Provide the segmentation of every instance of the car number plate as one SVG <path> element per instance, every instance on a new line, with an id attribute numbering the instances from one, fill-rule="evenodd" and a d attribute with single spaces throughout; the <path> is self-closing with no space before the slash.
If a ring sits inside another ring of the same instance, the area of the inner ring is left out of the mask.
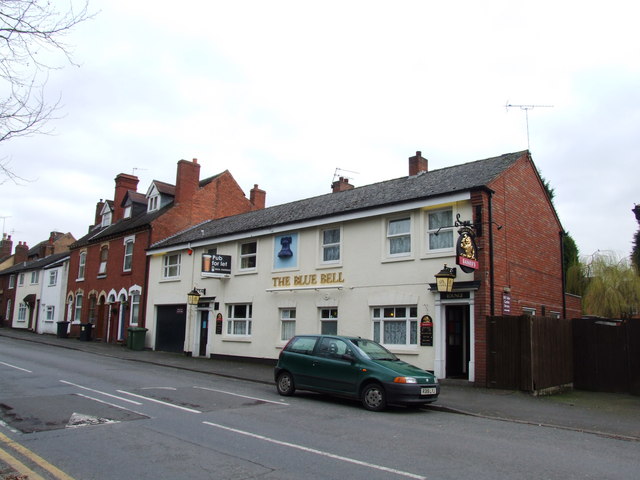
<path id="1" fill-rule="evenodd" d="M 432 395 L 437 393 L 437 389 L 434 387 L 421 387 L 420 395 Z"/>

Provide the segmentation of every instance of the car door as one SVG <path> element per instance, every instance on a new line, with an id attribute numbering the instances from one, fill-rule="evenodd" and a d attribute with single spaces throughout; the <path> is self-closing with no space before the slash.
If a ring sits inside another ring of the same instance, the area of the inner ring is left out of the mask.
<path id="1" fill-rule="evenodd" d="M 317 388 L 329 392 L 352 395 L 356 395 L 358 382 L 361 373 L 352 350 L 347 342 L 341 339 L 334 337 L 322 337 L 317 344 L 313 360 L 313 371 L 314 381 Z M 345 357 L 345 354 L 351 357 L 352 358 Z"/>
<path id="2" fill-rule="evenodd" d="M 294 338 L 283 352 L 279 363 L 281 367 L 291 372 L 293 376 L 296 386 L 301 388 L 306 387 L 312 388 L 315 383 L 314 357 L 312 353 L 315 347 L 318 337 L 299 336 Z"/>

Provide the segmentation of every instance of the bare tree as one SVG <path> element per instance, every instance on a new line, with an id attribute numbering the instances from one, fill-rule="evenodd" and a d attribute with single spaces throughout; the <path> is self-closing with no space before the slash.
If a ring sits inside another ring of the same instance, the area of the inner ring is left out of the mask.
<path id="1" fill-rule="evenodd" d="M 44 125 L 53 115 L 59 105 L 59 100 L 52 103 L 45 101 L 45 87 L 50 71 L 61 67 L 59 60 L 60 54 L 64 59 L 64 63 L 73 63 L 69 46 L 64 43 L 65 36 L 79 23 L 91 17 L 88 11 L 88 0 L 80 0 L 84 2 L 76 10 L 71 0 L 62 11 L 51 0 L 0 0 L 0 93 L 0 142 L 4 142 L 13 138 L 41 132 Z M 1 183 L 9 179 L 15 181 L 20 178 L 9 169 L 7 160 L 3 159 L 0 163 L 0 175 L 5 176 Z"/>

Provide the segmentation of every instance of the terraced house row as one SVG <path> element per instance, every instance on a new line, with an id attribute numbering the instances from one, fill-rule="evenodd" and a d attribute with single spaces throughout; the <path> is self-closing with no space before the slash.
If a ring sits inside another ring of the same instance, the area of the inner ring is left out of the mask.
<path id="1" fill-rule="evenodd" d="M 15 265 L 0 272 L 4 325 L 51 333 L 60 320 L 69 322 L 69 336 L 79 336 L 89 327 L 92 340 L 123 343 L 134 327 L 145 327 L 144 347 L 206 357 L 241 357 L 273 360 L 293 334 L 320 333 L 360 336 L 375 339 L 407 361 L 445 377 L 463 378 L 484 386 L 487 372 L 486 330 L 487 316 L 524 313 L 562 318 L 580 316 L 579 299 L 565 295 L 562 262 L 563 229 L 528 151 L 523 151 L 431 171 L 420 151 L 408 159 L 408 176 L 356 188 L 343 177 L 335 180 L 328 194 L 265 208 L 266 193 L 255 185 L 247 198 L 228 171 L 200 181 L 198 161 L 179 161 L 175 185 L 154 181 L 145 194 L 137 193 L 137 177 L 124 174 L 117 175 L 114 199 L 97 202 L 94 224 L 88 234 L 71 244 L 68 254 L 41 268 L 60 268 L 65 281 L 55 315 L 48 315 L 48 304 L 30 305 L 10 277 L 28 269 L 29 263 Z M 35 311 L 35 321 L 25 322 L 26 309 Z M 49 320 L 51 329 L 37 328 Z"/>

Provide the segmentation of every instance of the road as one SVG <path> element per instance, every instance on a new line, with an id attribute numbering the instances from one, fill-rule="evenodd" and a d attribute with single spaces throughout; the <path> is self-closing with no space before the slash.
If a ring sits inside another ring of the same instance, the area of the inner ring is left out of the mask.
<path id="1" fill-rule="evenodd" d="M 302 392 L 286 399 L 278 396 L 273 386 L 111 358 L 0 337 L 0 453 L 19 458 L 44 478 L 75 479 L 259 479 L 431 479 L 593 478 L 624 479 L 636 478 L 639 470 L 638 444 L 582 433 L 452 414 L 424 409 L 393 408 L 381 413 L 367 412 L 358 403 Z"/>

